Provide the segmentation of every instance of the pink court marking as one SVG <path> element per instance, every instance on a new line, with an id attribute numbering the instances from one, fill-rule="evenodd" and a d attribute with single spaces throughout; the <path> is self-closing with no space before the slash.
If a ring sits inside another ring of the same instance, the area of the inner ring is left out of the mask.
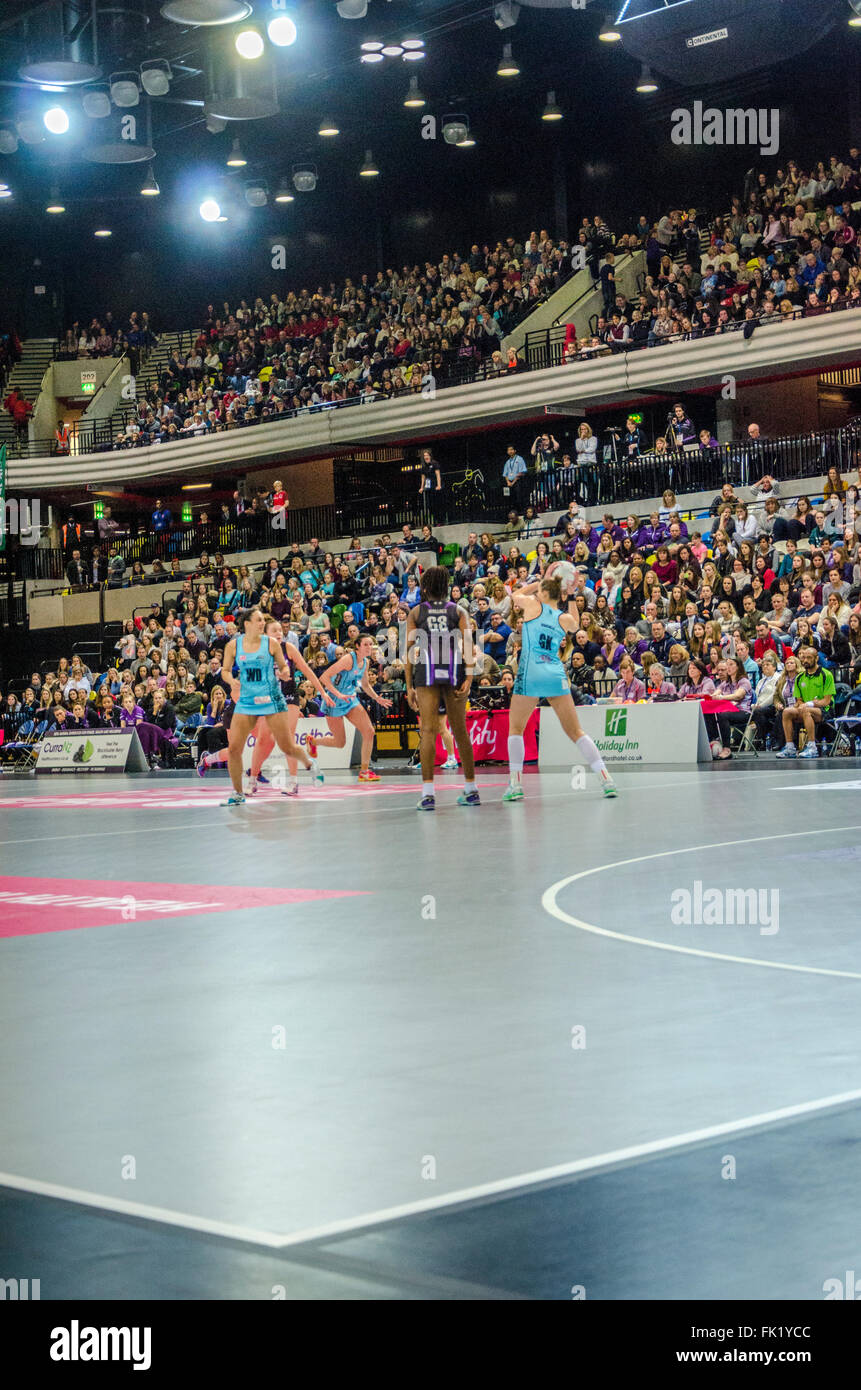
<path id="1" fill-rule="evenodd" d="M 230 792 L 229 784 L 225 781 L 217 788 L 194 788 L 186 786 L 175 791 L 166 787 L 158 791 L 75 792 L 26 797 L 0 797 L 0 811 L 19 809 L 41 810 L 56 809 L 162 809 L 166 808 L 207 810 L 218 807 Z M 415 795 L 421 790 L 420 779 L 406 786 L 379 786 L 375 784 L 337 787 L 301 787 L 296 804 L 335 802 L 372 796 Z M 261 787 L 255 796 L 247 798 L 246 806 L 284 804 L 286 800 L 280 793 Z M 437 793 L 460 790 L 460 781 L 453 777 L 450 781 L 437 780 Z M 481 789 L 507 785 L 503 781 L 481 782 Z"/>
<path id="2" fill-rule="evenodd" d="M 0 878 L 0 938 L 63 931 L 144 920 L 171 919 L 209 913 L 311 903 L 320 900 L 365 895 L 364 890 L 333 890 L 209 885 L 7 876 Z"/>

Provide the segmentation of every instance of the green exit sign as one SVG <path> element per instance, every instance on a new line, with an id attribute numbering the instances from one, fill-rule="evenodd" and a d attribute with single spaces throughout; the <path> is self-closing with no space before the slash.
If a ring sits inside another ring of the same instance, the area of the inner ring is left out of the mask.
<path id="1" fill-rule="evenodd" d="M 96 372 L 93 370 L 81 370 L 81 394 L 94 394 L 96 389 Z"/>

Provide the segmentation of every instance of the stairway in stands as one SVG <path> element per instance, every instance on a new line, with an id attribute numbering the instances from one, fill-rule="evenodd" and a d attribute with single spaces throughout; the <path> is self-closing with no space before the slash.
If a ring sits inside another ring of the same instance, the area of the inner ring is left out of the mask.
<path id="1" fill-rule="evenodd" d="M 24 397 L 36 405 L 44 376 L 53 359 L 53 351 L 57 340 L 53 338 L 31 338 L 23 341 L 21 358 L 13 367 L 4 390 L 4 399 L 16 385 Z M 14 424 L 10 415 L 4 411 L 0 415 L 0 445 L 6 442 L 10 456 L 14 451 L 16 437 Z"/>
<path id="2" fill-rule="evenodd" d="M 165 369 L 172 354 L 178 350 L 187 355 L 200 332 L 198 329 L 186 330 L 174 332 L 165 332 L 160 335 L 157 344 L 140 366 L 137 378 L 137 390 L 139 397 L 157 386 L 160 375 Z"/>

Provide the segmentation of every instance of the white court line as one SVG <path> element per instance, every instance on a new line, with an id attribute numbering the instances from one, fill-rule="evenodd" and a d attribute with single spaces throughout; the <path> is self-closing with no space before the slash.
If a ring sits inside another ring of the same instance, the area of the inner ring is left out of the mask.
<path id="1" fill-rule="evenodd" d="M 134 1217 L 277 1249 L 321 1241 L 414 1216 L 622 1164 L 793 1119 L 860 1102 L 861 1088 L 650 1141 L 477 1185 L 293 1232 L 285 1235 L 255 1229 L 198 1216 L 0 1172 L 0 1186 Z"/>
<path id="2" fill-rule="evenodd" d="M 673 849 L 597 866 L 569 876 L 551 885 L 544 893 L 541 900 L 543 909 L 560 921 L 589 933 L 644 947 L 727 962 L 793 972 L 861 980 L 861 973 L 799 965 L 756 958 L 750 958 L 678 945 L 617 932 L 588 923 L 563 911 L 556 900 L 560 891 L 571 884 L 595 874 L 664 857 L 693 853 L 714 849 L 823 834 L 833 835 L 836 831 L 859 831 L 861 826 L 842 826 L 836 827 L 824 827 L 776 835 L 765 836 Z"/>

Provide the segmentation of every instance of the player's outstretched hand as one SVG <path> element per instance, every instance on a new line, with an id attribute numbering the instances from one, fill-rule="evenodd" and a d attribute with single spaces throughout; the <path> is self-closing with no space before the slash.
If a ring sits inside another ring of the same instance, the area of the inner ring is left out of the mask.
<path id="1" fill-rule="evenodd" d="M 408 704 L 413 711 L 418 712 L 418 705 L 417 696 L 414 688 L 410 688 L 407 695 Z"/>
<path id="2" fill-rule="evenodd" d="M 386 698 L 377 696 L 377 703 L 382 707 L 387 709 L 391 707 L 392 701 Z"/>

